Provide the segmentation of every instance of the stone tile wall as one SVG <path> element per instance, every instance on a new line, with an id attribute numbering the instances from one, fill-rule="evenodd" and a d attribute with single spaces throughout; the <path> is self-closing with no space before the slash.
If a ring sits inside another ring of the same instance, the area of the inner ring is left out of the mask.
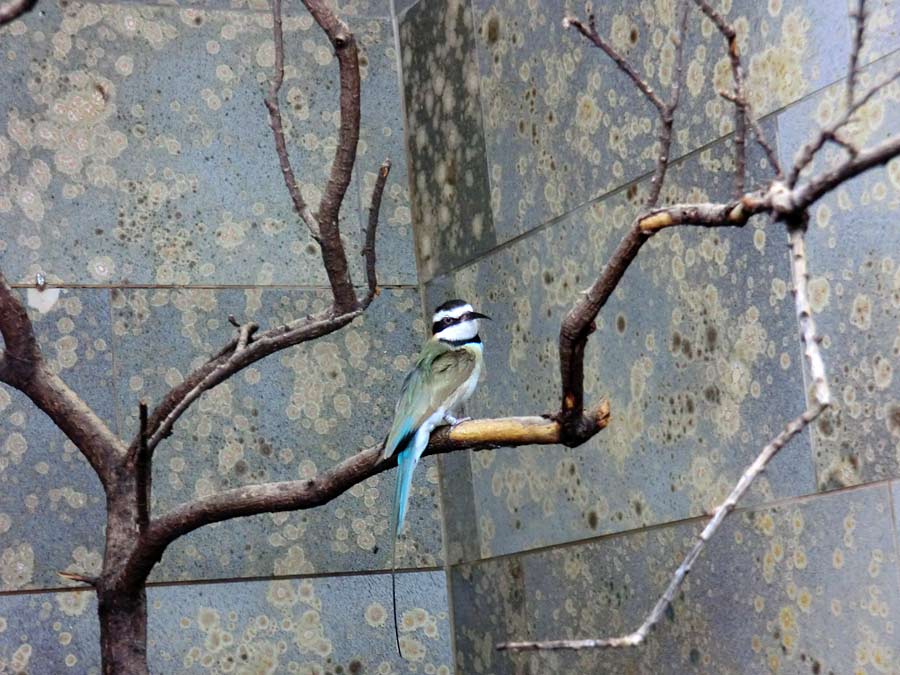
<path id="1" fill-rule="evenodd" d="M 263 103 L 274 59 L 267 2 L 93 3 L 40 0 L 34 11 L 0 31 L 3 88 L 0 109 L 0 268 L 30 304 L 40 342 L 51 365 L 124 438 L 136 433 L 138 400 L 153 402 L 232 336 L 228 315 L 270 326 L 327 306 L 327 282 L 317 249 L 290 209 Z M 425 460 L 414 481 L 409 534 L 399 544 L 398 600 L 408 663 L 397 657 L 391 616 L 389 523 L 394 476 L 375 477 L 320 510 L 242 519 L 196 531 L 170 547 L 150 580 L 150 659 L 153 672 L 449 673 L 453 666 L 445 579 L 437 462 Z M 394 161 L 378 241 L 380 282 L 385 288 L 364 318 L 337 334 L 262 361 L 198 401 L 156 453 L 153 510 L 158 513 L 195 496 L 250 483 L 311 476 L 384 435 L 398 388 L 424 334 L 412 231 L 396 41 L 389 1 L 335 2 L 359 38 L 363 68 L 363 117 L 359 161 L 342 215 L 342 229 L 355 282 L 363 284 L 361 238 L 376 170 L 387 155 Z M 71 590 L 56 572 L 98 573 L 103 550 L 104 502 L 100 484 L 73 445 L 20 393 L 0 386 L 0 672 L 99 672 L 98 629 L 93 596 Z M 309 202 L 317 203 L 332 158 L 338 130 L 337 64 L 326 40 L 299 2 L 285 4 L 286 69 L 283 100 L 287 136 L 299 182 Z M 38 296 L 31 287 L 40 271 L 55 289 Z"/>
<path id="2" fill-rule="evenodd" d="M 809 432 L 795 439 L 772 464 L 706 552 L 668 617 L 643 648 L 632 652 L 513 656 L 495 653 L 494 644 L 508 638 L 600 637 L 632 631 L 649 610 L 704 522 L 702 515 L 724 496 L 764 443 L 805 407 L 807 384 L 793 311 L 785 232 L 758 218 L 740 230 L 672 230 L 648 243 L 603 311 L 586 353 L 586 387 L 589 398 L 609 397 L 613 416 L 611 426 L 582 448 L 527 448 L 442 457 L 442 493 L 458 673 L 868 673 L 900 671 L 900 648 L 895 627 L 900 594 L 896 521 L 900 449 L 900 295 L 900 171 L 896 161 L 847 185 L 816 205 L 808 239 L 813 301 L 837 405 Z M 564 14 L 588 15 L 584 2 L 418 1 L 399 16 L 411 153 L 411 197 L 420 253 L 432 256 L 421 268 L 429 307 L 449 296 L 465 297 L 496 319 L 485 328 L 487 375 L 468 412 L 474 415 L 535 414 L 558 408 L 557 328 L 576 296 L 595 278 L 646 196 L 655 149 L 655 113 L 606 57 L 560 23 Z M 848 0 L 727 1 L 714 3 L 735 25 L 746 61 L 752 103 L 784 163 L 840 110 L 852 31 Z M 686 43 L 684 101 L 676 117 L 675 156 L 663 201 L 721 199 L 732 193 L 731 107 L 715 94 L 730 81 L 724 41 L 694 10 Z M 661 92 L 671 84 L 676 2 L 592 2 L 598 27 Z M 862 87 L 896 71 L 900 62 L 900 9 L 892 2 L 870 3 Z M 865 146 L 900 130 L 896 82 L 866 107 L 850 133 Z M 769 180 L 772 170 L 755 147 L 748 160 L 749 185 Z M 458 190 L 445 169 L 453 161 L 474 178 L 466 191 Z M 438 105 L 444 94 L 465 88 L 480 104 Z M 455 160 L 446 147 L 462 127 L 468 130 Z M 813 168 L 820 171 L 840 156 L 829 147 Z"/>

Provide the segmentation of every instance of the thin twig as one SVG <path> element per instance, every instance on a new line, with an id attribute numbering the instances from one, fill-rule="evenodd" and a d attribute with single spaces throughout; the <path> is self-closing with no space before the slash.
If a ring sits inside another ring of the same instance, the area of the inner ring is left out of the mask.
<path id="1" fill-rule="evenodd" d="M 609 56 L 653 105 L 663 114 L 666 109 L 666 105 L 653 90 L 651 86 L 638 74 L 634 67 L 603 38 L 599 35 L 593 25 L 593 19 L 590 20 L 590 25 L 586 26 L 582 21 L 573 16 L 566 16 L 563 20 L 562 24 L 564 28 L 574 27 L 585 37 Z"/>
<path id="2" fill-rule="evenodd" d="M 57 575 L 65 579 L 86 584 L 94 587 L 97 583 L 97 578 L 93 576 L 85 575 L 78 573 L 66 571 L 58 571 Z"/>
<path id="3" fill-rule="evenodd" d="M 258 330 L 259 327 L 257 323 L 250 322 L 240 326 L 238 339 L 235 351 L 238 352 L 243 351 L 247 346 L 251 339 L 253 334 Z"/>
<path id="4" fill-rule="evenodd" d="M 849 123 L 854 113 L 862 107 L 880 91 L 891 84 L 900 77 L 900 69 L 874 86 L 864 95 L 851 104 L 835 122 L 821 130 L 819 134 L 811 141 L 802 147 L 795 158 L 794 165 L 786 180 L 787 185 L 792 188 L 796 185 L 801 173 L 810 163 L 821 148 L 828 142 L 835 139 L 839 131 Z"/>
<path id="5" fill-rule="evenodd" d="M 618 637 L 594 639 L 538 641 L 522 641 L 502 643 L 497 646 L 497 650 L 522 651 L 545 650 L 569 650 L 615 648 L 637 646 L 644 642 L 649 632 L 662 618 L 673 601 L 678 590 L 707 543 L 759 474 L 785 445 L 789 441 L 820 415 L 825 406 L 817 404 L 786 425 L 785 429 L 767 444 L 753 462 L 745 471 L 725 501 L 716 507 L 710 520 L 704 528 L 694 545 L 674 574 L 665 591 L 639 628 L 630 634 Z"/>
<path id="6" fill-rule="evenodd" d="M 147 445 L 151 454 L 161 440 L 171 434 L 175 423 L 196 399 L 234 374 L 270 354 L 334 332 L 347 325 L 363 312 L 361 307 L 349 313 L 335 316 L 330 311 L 308 317 L 258 334 L 253 341 L 246 344 L 239 350 L 240 338 L 231 342 L 218 354 L 169 392 L 150 418 L 149 426 L 151 434 Z M 256 324 L 246 324 L 248 329 Z M 248 339 L 251 331 L 247 330 Z"/>
<path id="7" fill-rule="evenodd" d="M 279 102 L 279 93 L 284 79 L 284 57 L 281 0 L 273 0 L 272 10 L 273 18 L 273 36 L 275 56 L 275 73 L 265 100 L 265 104 L 269 112 L 270 124 L 274 137 L 283 178 L 293 203 L 295 210 L 305 224 L 311 235 L 316 241 L 320 240 L 319 226 L 304 199 L 292 168 L 284 136 L 283 125 Z"/>
<path id="8" fill-rule="evenodd" d="M 734 134 L 735 154 L 734 192 L 736 197 L 744 193 L 746 176 L 746 129 L 748 117 L 748 106 L 744 88 L 743 70 L 740 55 L 736 31 L 719 13 L 712 8 L 706 0 L 693 0 L 700 9 L 713 23 L 726 40 L 728 47 L 728 54 L 735 86 L 734 94 L 721 93 L 735 105 L 735 130 Z"/>
<path id="9" fill-rule="evenodd" d="M 363 303 L 363 307 L 367 307 L 378 293 L 376 269 L 376 256 L 375 243 L 380 211 L 384 189 L 391 169 L 391 161 L 387 158 L 379 169 L 371 198 L 368 220 L 362 254 L 365 259 L 368 291 Z"/>
<path id="10" fill-rule="evenodd" d="M 846 85 L 846 94 L 845 98 L 847 110 L 851 108 L 854 102 L 856 80 L 858 73 L 858 63 L 860 55 L 864 42 L 864 38 L 866 19 L 866 13 L 865 8 L 866 0 L 858 0 L 856 9 L 851 15 L 855 22 L 855 29 L 849 63 Z"/>

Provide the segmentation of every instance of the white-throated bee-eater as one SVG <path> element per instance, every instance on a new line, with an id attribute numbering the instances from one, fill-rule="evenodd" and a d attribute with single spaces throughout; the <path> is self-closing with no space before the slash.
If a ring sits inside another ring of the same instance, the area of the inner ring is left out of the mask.
<path id="1" fill-rule="evenodd" d="M 395 567 L 394 548 L 405 520 L 413 472 L 429 441 L 431 431 L 443 424 L 456 424 L 459 420 L 454 416 L 474 391 L 482 371 L 483 359 L 483 344 L 478 332 L 480 319 L 491 318 L 474 310 L 470 303 L 454 298 L 436 308 L 432 319 L 431 336 L 424 344 L 414 367 L 407 375 L 403 383 L 393 422 L 384 447 L 384 457 L 388 458 L 397 453 L 398 470 L 392 521 L 392 571 Z M 393 575 L 395 630 L 396 631 L 396 597 Z M 399 632 L 396 639 L 399 651 Z"/>

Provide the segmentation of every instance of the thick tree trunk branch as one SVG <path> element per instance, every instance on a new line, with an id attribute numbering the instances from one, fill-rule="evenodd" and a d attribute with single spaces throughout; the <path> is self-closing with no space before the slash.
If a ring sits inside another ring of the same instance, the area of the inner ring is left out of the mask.
<path id="1" fill-rule="evenodd" d="M 349 27 L 334 14 L 324 0 L 303 0 L 305 6 L 331 42 L 339 63 L 340 85 L 340 128 L 338 142 L 330 174 L 317 215 L 321 235 L 320 242 L 327 272 L 334 296 L 336 310 L 340 313 L 346 313 L 357 309 L 359 305 L 350 277 L 346 257 L 340 235 L 339 212 L 350 182 L 356 158 L 360 126 L 360 95 L 361 81 L 356 40 Z"/>
<path id="2" fill-rule="evenodd" d="M 331 469 L 312 479 L 262 484 L 228 490 L 182 505 L 151 521 L 123 573 L 126 578 L 144 578 L 161 557 L 167 546 L 177 538 L 202 526 L 230 519 L 263 513 L 307 509 L 324 505 L 366 479 L 396 466 L 396 456 L 386 459 L 382 457 L 383 443 L 365 449 L 346 459 Z M 478 450 L 529 445 L 550 445 L 564 443 L 561 423 L 546 417 L 513 417 L 464 421 L 455 427 L 441 426 L 432 435 L 425 456 L 464 450 Z M 581 426 L 583 443 L 608 425 L 610 416 L 608 402 L 604 401 L 585 417 Z"/>
<path id="3" fill-rule="evenodd" d="M 0 381 L 17 389 L 30 398 L 80 450 L 97 473 L 106 488 L 116 462 L 125 457 L 125 447 L 95 412 L 56 375 L 47 368 L 42 358 L 31 321 L 25 308 L 0 272 L 0 329 L 4 342 L 4 349 L 0 359 Z"/>

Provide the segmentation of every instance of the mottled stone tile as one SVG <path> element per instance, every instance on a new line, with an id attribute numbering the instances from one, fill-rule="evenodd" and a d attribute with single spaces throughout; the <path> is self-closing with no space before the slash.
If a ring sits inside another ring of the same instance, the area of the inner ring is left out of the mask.
<path id="1" fill-rule="evenodd" d="M 155 672 L 204 673 L 214 669 L 224 673 L 236 667 L 238 672 L 402 673 L 421 672 L 450 675 L 452 659 L 444 572 L 398 574 L 397 579 L 398 613 L 401 619 L 401 644 L 408 661 L 398 656 L 393 626 L 390 576 L 376 575 L 153 588 L 148 596 L 151 606 L 149 633 L 151 667 Z"/>
<path id="2" fill-rule="evenodd" d="M 421 0 L 394 0 L 393 3 L 396 16 L 402 20 L 403 14 L 419 2 Z"/>
<path id="3" fill-rule="evenodd" d="M 0 245 L 10 278 L 20 279 L 42 269 L 52 278 L 78 283 L 255 284 L 326 283 L 318 249 L 291 211 L 262 102 L 272 71 L 271 19 L 268 14 L 138 5 L 48 4 L 5 29 L 8 91 L 0 125 L 0 186 L 9 197 L 0 200 L 0 222 L 9 233 Z M 316 206 L 327 179 L 338 131 L 337 64 L 326 38 L 306 13 L 285 16 L 286 74 L 282 93 L 287 137 L 299 183 L 308 201 Z M 357 279 L 362 282 L 358 172 L 341 213 L 348 254 Z M 408 283 L 412 261 L 400 253 L 386 256 L 380 267 L 382 283 Z M 410 229 L 389 220 L 378 241 L 384 251 L 410 252 Z M 388 20 L 368 20 L 355 27 L 362 44 L 384 45 L 392 41 Z M 395 114 L 385 116 L 373 105 L 365 116 L 365 137 L 372 138 L 394 124 L 391 134 L 402 134 Z M 396 92 L 396 64 L 379 57 L 371 62 L 389 69 L 385 74 L 367 68 L 367 89 L 377 88 L 380 80 Z M 405 160 L 401 153 L 393 161 L 400 167 Z"/>
<path id="4" fill-rule="evenodd" d="M 742 673 L 804 673 L 895 672 L 900 666 L 894 626 L 897 620 L 898 560 L 891 529 L 888 487 L 880 485 L 732 516 L 706 548 L 670 611 L 642 648 L 631 650 L 590 651 L 510 656 L 492 653 L 490 666 L 481 673 L 658 673 L 665 663 L 665 672 Z M 507 637 L 543 639 L 616 636 L 635 630 L 658 598 L 701 527 L 694 523 L 617 536 L 595 542 L 518 556 L 512 561 L 478 563 L 470 576 L 479 582 L 475 595 L 463 587 L 463 574 L 453 575 L 454 602 L 477 602 L 477 631 L 457 623 L 457 651 L 468 659 L 484 658 L 488 650 L 481 641 Z M 509 586 L 525 585 L 524 606 L 492 613 L 489 608 L 506 602 Z"/>
<path id="5" fill-rule="evenodd" d="M 364 232 L 368 221 L 371 198 L 380 165 L 387 157 L 392 161 L 392 167 L 383 197 L 376 247 L 380 283 L 416 284 L 417 273 L 404 136 L 402 97 L 397 69 L 398 57 L 391 22 L 371 20 L 364 24 L 365 30 L 360 37 L 361 58 L 364 62 L 361 96 L 363 121 L 357 164 L 361 221 L 361 228 Z M 354 242 L 353 252 L 361 251 L 361 243 Z"/>
<path id="6" fill-rule="evenodd" d="M 105 501 L 99 480 L 78 450 L 51 421 L 24 394 L 0 383 L 0 591 L 53 587 L 64 585 L 56 572 L 66 570 L 89 574 L 99 573 L 103 547 L 103 532 L 105 524 Z M 109 290 L 63 290 L 47 313 L 29 310 L 47 364 L 115 431 L 116 426 L 112 370 L 113 364 L 110 322 Z M 37 295 L 34 290 L 20 293 L 23 299 Z M 50 289 L 44 295 L 51 298 L 59 291 Z"/>
<path id="7" fill-rule="evenodd" d="M 71 591 L 49 594 L 0 594 L 0 673 L 83 673 L 87 675 L 100 675 L 100 663 L 99 624 L 97 619 L 96 596 L 93 591 Z"/>
<path id="8" fill-rule="evenodd" d="M 477 46 L 484 114 L 484 132 L 491 183 L 491 203 L 498 242 L 508 240 L 652 170 L 657 153 L 657 112 L 613 62 L 575 31 L 562 28 L 562 17 L 569 12 L 583 17 L 595 12 L 598 29 L 635 67 L 664 99 L 669 95 L 675 68 L 672 35 L 676 28 L 677 3 L 603 2 L 586 11 L 582 3 L 531 3 L 527 12 L 517 0 L 474 0 Z M 845 0 L 764 2 L 740 1 L 728 4 L 726 16 L 737 29 L 746 62 L 751 103 L 757 114 L 768 113 L 840 77 L 846 71 L 850 34 Z M 724 135 L 733 129 L 732 106 L 717 96 L 716 89 L 730 86 L 731 76 L 723 39 L 708 20 L 692 7 L 685 53 L 685 82 L 675 126 L 673 153 L 676 157 Z"/>
<path id="9" fill-rule="evenodd" d="M 784 231 L 756 221 L 742 230 L 706 230 L 682 228 L 662 233 L 644 247 L 599 317 L 588 346 L 585 366 L 588 401 L 610 398 L 613 420 L 608 428 L 579 449 L 541 447 L 474 453 L 471 458 L 482 555 L 488 557 L 701 514 L 723 497 L 764 444 L 803 408 L 803 383 L 798 340 L 789 289 L 789 270 Z M 644 182 L 574 213 L 454 274 L 455 291 L 495 318 L 484 329 L 486 375 L 470 406 L 472 415 L 542 414 L 559 409 L 558 325 L 579 293 L 602 268 L 647 194 Z M 673 167 L 665 201 L 701 201 L 726 197 L 731 189 L 730 145 L 718 144 Z M 754 489 L 753 500 L 804 494 L 815 489 L 807 436 L 800 435 L 782 452 L 773 469 Z M 759 176 L 761 159 L 757 154 L 750 163 Z"/>
<path id="10" fill-rule="evenodd" d="M 415 224 L 420 276 L 425 279 L 464 263 L 473 256 L 492 247 L 495 240 L 491 213 L 475 49 L 471 8 L 466 0 L 451 0 L 447 2 L 420 2 L 404 14 L 400 26 L 400 37 L 407 120 L 407 141 L 410 155 L 412 202 L 412 219 Z"/>
<path id="11" fill-rule="evenodd" d="M 394 633 L 390 576 L 378 575 L 154 587 L 149 588 L 148 653 L 151 673 L 263 672 L 338 673 L 392 673 L 421 672 L 450 675 L 452 660 L 445 577 L 443 572 L 398 574 L 397 585 L 402 646 L 408 661 L 398 657 Z M 99 628 L 93 592 L 68 592 L 52 594 L 0 595 L 0 672 L 60 673 L 73 672 L 93 675 L 100 672 Z"/>
<path id="12" fill-rule="evenodd" d="M 450 585 L 456 646 L 456 665 L 458 673 L 489 673 L 493 675 L 502 675 L 527 672 L 512 666 L 515 661 L 496 651 L 496 645 L 506 640 L 516 639 L 533 634 L 533 626 L 528 616 L 525 602 L 528 591 L 526 587 L 522 560 L 518 556 L 484 561 L 473 565 L 466 564 L 452 567 Z"/>
<path id="13" fill-rule="evenodd" d="M 886 169 L 876 169 L 848 183 L 812 207 L 808 243 L 811 302 L 819 330 L 823 337 L 823 349 L 835 406 L 823 415 L 813 431 L 818 484 L 822 489 L 900 476 L 900 379 L 895 372 L 900 354 L 900 231 L 896 226 L 900 205 L 900 162 L 893 160 Z M 841 83 L 789 109 L 779 116 L 779 138 L 785 162 L 823 125 L 828 123 L 842 111 L 844 90 Z M 850 136 L 862 147 L 872 146 L 900 130 L 900 120 L 895 113 L 900 97 L 900 85 L 895 84 L 861 111 L 858 122 L 850 130 Z M 860 92 L 900 67 L 900 56 L 895 55 L 865 70 L 860 82 Z M 845 156 L 833 145 L 825 148 L 811 169 L 816 173 L 828 169 Z"/>
<path id="14" fill-rule="evenodd" d="M 157 449 L 154 466 L 154 514 L 195 497 L 246 484 L 311 477 L 360 449 L 380 441 L 386 433 L 402 378 L 416 355 L 425 327 L 418 315 L 418 296 L 414 290 L 385 290 L 361 319 L 335 334 L 264 359 L 201 398 L 177 425 L 175 434 Z M 186 579 L 378 569 L 390 567 L 389 526 L 395 474 L 391 472 L 370 479 L 328 505 L 314 510 L 261 516 L 211 526 L 187 535 L 168 549 L 155 579 Z M 233 331 L 226 318 L 230 313 L 244 321 L 256 319 L 264 328 L 326 307 L 329 299 L 326 292 L 192 289 L 114 291 L 113 304 L 123 426 L 130 435 L 136 431 L 137 402 L 142 397 L 153 403 L 229 338 Z M 441 555 L 441 517 L 438 505 L 438 477 L 434 459 L 425 459 L 416 472 L 409 518 L 411 538 L 404 537 L 398 547 L 399 566 L 437 565 Z"/>
<path id="15" fill-rule="evenodd" d="M 869 63 L 895 50 L 900 48 L 900 8 L 891 0 L 869 0 L 866 4 L 867 21 L 863 47 L 860 57 L 860 64 Z M 848 0 L 849 12 L 855 12 L 860 0 Z M 851 21 L 851 27 L 855 28 Z"/>

